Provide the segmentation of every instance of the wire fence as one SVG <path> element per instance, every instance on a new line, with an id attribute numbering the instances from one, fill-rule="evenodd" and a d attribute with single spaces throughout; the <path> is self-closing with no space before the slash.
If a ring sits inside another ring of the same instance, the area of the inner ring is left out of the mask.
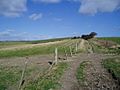
<path id="1" fill-rule="evenodd" d="M 80 46 L 80 40 L 75 40 L 77 41 L 73 40 L 75 41 L 69 40 L 68 41 L 64 43 L 59 45 L 60 46 L 55 47 L 55 49 L 53 53 L 54 53 L 54 54 L 53 58 L 54 56 L 54 60 L 52 61 L 47 62 L 49 63 L 49 67 L 47 67 L 45 71 L 41 73 L 41 72 L 36 75 L 35 77 L 37 78 L 38 77 L 42 77 L 43 78 L 50 72 L 52 68 L 60 62 L 65 61 L 65 60 L 69 61 L 68 58 L 69 57 L 71 57 L 75 55 L 79 52 L 79 46 L 80 48 L 79 44 Z M 20 82 L 18 88 L 18 90 L 21 90 L 23 85 L 24 85 L 25 81 L 25 74 L 26 76 L 25 72 L 26 74 L 27 64 L 29 62 L 25 62 L 23 70 L 21 76 Z M 26 58 L 28 59 L 30 58 Z M 28 61 L 30 60 L 26 60 Z"/>

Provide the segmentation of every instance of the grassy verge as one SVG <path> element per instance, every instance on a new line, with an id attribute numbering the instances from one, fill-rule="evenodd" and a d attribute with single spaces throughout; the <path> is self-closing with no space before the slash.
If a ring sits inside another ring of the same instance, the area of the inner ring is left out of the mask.
<path id="1" fill-rule="evenodd" d="M 120 58 L 109 58 L 105 60 L 104 59 L 102 63 L 105 68 L 113 75 L 115 76 L 113 77 L 120 78 Z"/>
<path id="2" fill-rule="evenodd" d="M 64 70 L 69 66 L 65 63 L 60 63 L 52 69 L 50 73 L 45 76 L 41 77 L 38 77 L 37 80 L 33 78 L 37 78 L 35 77 L 39 75 L 35 75 L 39 73 L 43 74 L 42 73 L 46 70 L 46 67 L 34 66 L 28 66 L 26 70 L 24 80 L 25 80 L 25 84 L 23 86 L 23 90 L 36 90 L 37 87 L 37 90 L 49 90 L 51 88 L 56 88 L 56 87 L 61 85 L 58 82 L 58 81 L 64 72 Z M 22 69 L 24 69 L 18 66 L 2 66 L 1 64 L 0 69 L 0 90 L 17 90 L 18 88 L 19 82 L 21 77 Z"/>
<path id="3" fill-rule="evenodd" d="M 84 71 L 87 64 L 87 61 L 82 61 L 84 62 L 80 63 L 79 67 L 78 67 L 76 76 L 78 80 L 78 81 L 80 85 L 83 81 L 84 83 L 85 77 L 85 71 Z"/>
<path id="4" fill-rule="evenodd" d="M 60 86 L 59 82 L 58 82 L 60 78 L 64 72 L 68 65 L 66 64 L 68 63 L 60 63 L 52 69 L 50 73 L 48 73 L 48 75 L 38 78 L 38 80 L 33 82 L 28 83 L 24 88 L 24 90 L 50 90 L 51 89 L 52 90 Z"/>
<path id="5" fill-rule="evenodd" d="M 18 86 L 20 82 L 22 71 L 23 68 L 19 66 L 2 66 L 1 64 L 0 69 L 0 90 L 17 90 L 18 88 Z M 34 79 L 32 78 L 31 77 L 35 74 L 33 73 L 39 72 L 43 72 L 45 69 L 45 67 L 35 66 L 28 66 L 25 72 L 25 78 L 24 76 L 25 83 L 28 83 L 29 81 L 29 77 L 31 81 L 32 80 Z"/>

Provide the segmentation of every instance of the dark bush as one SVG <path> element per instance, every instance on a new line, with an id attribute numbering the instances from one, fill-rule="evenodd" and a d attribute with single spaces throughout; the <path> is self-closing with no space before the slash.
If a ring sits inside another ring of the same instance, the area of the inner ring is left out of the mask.
<path id="1" fill-rule="evenodd" d="M 75 36 L 70 39 L 79 39 L 81 37 L 79 36 Z"/>
<path id="2" fill-rule="evenodd" d="M 93 38 L 98 34 L 94 32 L 92 32 L 88 35 L 82 35 L 81 38 L 87 40 Z"/>

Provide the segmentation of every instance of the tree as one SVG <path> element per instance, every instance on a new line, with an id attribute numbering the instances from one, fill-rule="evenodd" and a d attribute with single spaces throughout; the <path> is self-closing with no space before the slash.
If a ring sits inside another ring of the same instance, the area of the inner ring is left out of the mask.
<path id="1" fill-rule="evenodd" d="M 89 33 L 91 34 L 85 35 L 83 35 L 80 37 L 86 40 L 93 38 L 98 34 L 94 32 Z"/>
<path id="2" fill-rule="evenodd" d="M 96 36 L 98 34 L 96 32 L 92 32 L 89 34 L 92 38 Z"/>

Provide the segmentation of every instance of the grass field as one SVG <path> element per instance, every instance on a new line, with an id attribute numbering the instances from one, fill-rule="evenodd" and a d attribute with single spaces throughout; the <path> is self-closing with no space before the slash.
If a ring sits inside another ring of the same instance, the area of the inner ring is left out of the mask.
<path id="1" fill-rule="evenodd" d="M 52 39 L 42 40 L 32 41 L 27 42 L 33 44 L 41 43 L 45 43 L 58 41 L 69 39 L 68 37 L 66 38 L 58 38 Z"/>
<path id="2" fill-rule="evenodd" d="M 16 57 L 21 57 L 35 55 L 41 55 L 50 54 L 54 54 L 54 51 L 56 47 L 58 48 L 59 52 L 59 53 L 63 53 L 66 48 L 67 53 L 68 52 L 70 52 L 69 49 L 68 45 L 70 44 L 71 45 L 73 43 L 79 41 L 77 40 L 73 41 L 75 40 L 71 40 L 71 42 L 68 41 L 70 40 L 66 40 L 62 42 L 57 44 L 47 45 L 40 46 L 28 48 L 17 49 L 9 50 L 4 50 L 0 51 L 0 58 Z"/>
<path id="3" fill-rule="evenodd" d="M 54 50 L 56 45 L 54 46 L 44 46 L 38 47 L 28 48 L 16 50 L 9 50 L 1 51 L 0 54 L 0 58 L 4 58 L 13 57 L 22 57 L 26 56 L 37 55 L 41 54 L 41 55 L 45 54 L 49 54 L 54 53 Z"/>
<path id="4" fill-rule="evenodd" d="M 45 43 L 59 41 L 68 39 L 70 38 L 57 38 L 53 39 L 41 40 L 27 41 L 0 41 L 0 48 L 4 48 L 10 46 L 24 45 L 28 44 L 32 44 Z"/>
<path id="5" fill-rule="evenodd" d="M 20 42 L 17 41 L 15 42 L 0 42 L 0 48 L 10 47 L 12 46 L 25 45 L 29 43 L 27 42 L 22 42 L 18 41 Z"/>
<path id="6" fill-rule="evenodd" d="M 120 44 L 120 37 L 100 37 L 102 38 L 97 38 L 101 40 L 106 40 L 115 42 L 119 44 Z"/>

